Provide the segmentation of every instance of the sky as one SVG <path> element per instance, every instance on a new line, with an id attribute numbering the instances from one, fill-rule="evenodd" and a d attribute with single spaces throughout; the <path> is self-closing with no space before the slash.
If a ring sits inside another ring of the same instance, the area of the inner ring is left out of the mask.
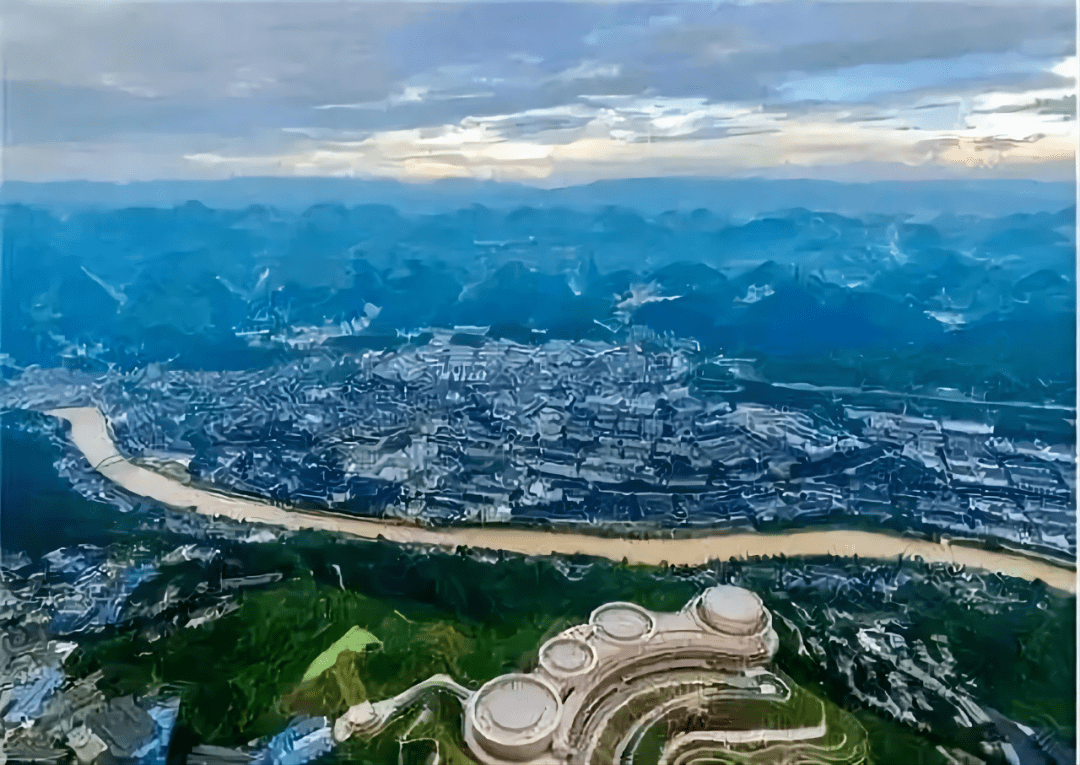
<path id="1" fill-rule="evenodd" d="M 923 0 L 641 3 L 637 2 L 108 2 L 24 2 L 6 1 L 0 36 L 5 83 L 3 178 L 22 180 L 96 180 L 211 179 L 238 176 L 338 176 L 419 181 L 464 177 L 558 187 L 604 179 L 667 176 L 817 178 L 843 180 L 938 178 L 1073 179 L 1076 141 L 1076 11 L 1072 1 L 1024 0 L 972 3 Z"/>

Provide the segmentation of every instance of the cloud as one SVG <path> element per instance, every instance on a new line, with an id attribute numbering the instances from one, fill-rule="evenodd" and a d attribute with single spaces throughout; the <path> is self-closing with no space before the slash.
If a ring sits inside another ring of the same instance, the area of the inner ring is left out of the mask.
<path id="1" fill-rule="evenodd" d="M 419 103 L 423 102 L 430 91 L 426 86 L 409 86 L 380 100 L 345 104 L 333 104 L 319 105 L 313 108 L 322 110 L 329 109 L 358 109 L 387 110 L 404 104 Z"/>
<path id="2" fill-rule="evenodd" d="M 618 77 L 622 68 L 619 63 L 604 63 L 593 60 L 586 60 L 575 66 L 557 73 L 550 80 L 568 82 L 580 80 L 587 80 Z"/>
<path id="3" fill-rule="evenodd" d="M 525 115 L 505 115 L 424 129 L 380 132 L 360 141 L 329 143 L 310 151 L 274 156 L 193 155 L 187 158 L 195 163 L 230 168 L 230 173 L 257 174 L 281 167 L 289 173 L 396 177 L 415 180 L 448 177 L 466 177 L 524 181 L 624 177 L 639 175 L 739 174 L 756 169 L 784 167 L 814 168 L 864 163 L 934 166 L 943 169 L 992 170 L 1008 166 L 1029 168 L 1072 161 L 1076 136 L 1075 123 L 1035 112 L 968 112 L 957 129 L 905 130 L 894 115 L 875 121 L 844 121 L 842 112 L 822 110 L 797 114 L 691 100 L 657 101 L 608 99 L 566 110 L 577 122 L 571 135 L 560 134 L 557 141 L 541 133 L 526 135 L 515 128 L 526 120 Z"/>
<path id="4" fill-rule="evenodd" d="M 845 68 L 809 77 L 795 77 L 779 86 L 776 90 L 782 101 L 816 100 L 834 102 L 865 102 L 884 95 L 929 89 L 949 89 L 970 81 L 982 82 L 1029 77 L 1045 72 L 1048 68 L 1045 61 L 1013 52 L 1001 54 L 974 54 L 945 59 L 924 59 L 894 64 L 868 64 Z"/>
<path id="5" fill-rule="evenodd" d="M 493 98 L 497 93 L 492 90 L 474 91 L 477 86 L 495 86 L 504 91 L 511 88 L 539 88 L 551 84 L 616 78 L 620 75 L 621 65 L 593 60 L 585 60 L 572 67 L 550 74 L 538 71 L 535 66 L 542 60 L 514 55 L 506 58 L 511 72 L 491 67 L 483 68 L 475 66 L 448 66 L 412 77 L 395 92 L 382 99 L 374 101 L 340 104 L 327 104 L 315 106 L 316 110 L 347 109 L 386 111 L 399 107 L 430 102 Z"/>
<path id="6" fill-rule="evenodd" d="M 1062 3 L 896 2 L 879 3 L 645 3 L 429 4 L 409 3 L 11 4 L 2 29 L 11 142 L 4 160 L 8 177 L 111 177 L 121 171 L 138 174 L 333 173 L 415 178 L 466 176 L 511 178 L 548 183 L 558 179 L 670 173 L 778 171 L 795 167 L 808 174 L 857 163 L 992 173 L 1045 172 L 1067 161 L 1075 138 L 1075 9 Z"/>
<path id="7" fill-rule="evenodd" d="M 137 84 L 132 78 L 112 72 L 102 73 L 100 80 L 100 84 L 106 88 L 114 88 L 119 91 L 143 98 L 154 98 L 160 95 L 158 91 L 151 87 L 144 85 Z"/>

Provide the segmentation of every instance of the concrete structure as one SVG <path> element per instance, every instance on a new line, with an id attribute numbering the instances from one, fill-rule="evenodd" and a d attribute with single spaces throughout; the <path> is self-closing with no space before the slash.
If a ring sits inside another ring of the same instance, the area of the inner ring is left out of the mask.
<path id="1" fill-rule="evenodd" d="M 461 700 L 464 705 L 473 693 L 449 677 L 441 674 L 430 677 L 398 695 L 375 703 L 365 701 L 351 707 L 339 718 L 335 721 L 332 732 L 334 740 L 340 742 L 346 740 L 354 735 L 373 736 L 379 732 L 400 712 L 420 700 L 428 693 L 436 690 L 447 692 Z"/>
<path id="2" fill-rule="evenodd" d="M 767 668 L 779 646 L 770 615 L 757 595 L 742 588 L 723 585 L 707 589 L 678 612 L 654 612 L 632 603 L 612 602 L 595 609 L 587 623 L 569 628 L 540 646 L 538 666 L 532 673 L 500 675 L 472 693 L 440 675 L 391 700 L 354 706 L 336 723 L 334 736 L 340 741 L 355 733 L 372 736 L 425 689 L 445 690 L 463 699 L 463 737 L 472 757 L 483 765 L 606 765 L 633 760 L 641 742 L 658 733 L 665 740 L 664 763 L 690 762 L 700 750 L 797 746 L 804 762 L 863 762 L 862 751 L 829 744 L 825 705 Z"/>
<path id="3" fill-rule="evenodd" d="M 758 682 L 773 675 L 760 671 L 774 656 L 778 642 L 768 612 L 756 594 L 733 586 L 716 586 L 705 591 L 680 611 L 672 613 L 653 612 L 631 603 L 609 603 L 594 610 L 587 624 L 575 626 L 546 642 L 539 651 L 539 667 L 531 674 L 502 676 L 487 683 L 466 703 L 464 737 L 474 757 L 486 765 L 527 762 L 546 765 L 600 762 L 614 754 L 616 763 L 634 742 L 628 732 L 640 729 L 633 718 L 648 718 L 658 704 L 679 708 L 679 698 L 693 706 L 720 680 L 733 680 L 744 692 L 772 695 L 783 685 L 778 681 Z"/>

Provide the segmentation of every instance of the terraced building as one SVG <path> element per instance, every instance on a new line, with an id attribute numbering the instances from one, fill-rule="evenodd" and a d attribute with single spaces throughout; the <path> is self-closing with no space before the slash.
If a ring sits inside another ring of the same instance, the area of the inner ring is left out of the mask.
<path id="1" fill-rule="evenodd" d="M 464 705 L 463 735 L 471 755 L 483 765 L 612 765 L 703 765 L 707 763 L 782 763 L 854 765 L 867 762 L 866 736 L 856 721 L 837 707 L 806 692 L 771 665 L 779 643 L 768 612 L 754 592 L 731 586 L 717 586 L 708 589 L 676 613 L 653 612 L 631 603 L 609 603 L 594 610 L 587 624 L 572 627 L 542 645 L 538 667 L 531 673 L 499 676 L 472 693 L 447 678 L 433 678 L 389 701 L 354 706 L 334 726 L 338 741 L 355 734 L 374 735 L 399 711 L 433 687 L 452 691 Z"/>

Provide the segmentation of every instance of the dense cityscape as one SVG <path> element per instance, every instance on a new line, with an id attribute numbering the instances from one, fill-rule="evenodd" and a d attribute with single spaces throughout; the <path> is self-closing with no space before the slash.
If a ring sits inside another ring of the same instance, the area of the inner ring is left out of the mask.
<path id="1" fill-rule="evenodd" d="M 133 374 L 90 375 L 53 370 L 29 370 L 4 390 L 6 406 L 29 408 L 92 403 L 105 411 L 124 454 L 193 481 L 274 500 L 366 515 L 395 516 L 431 524 L 512 522 L 653 529 L 748 529 L 842 521 L 865 522 L 953 537 L 987 538 L 1069 558 L 1075 554 L 1075 456 L 1063 412 L 1030 406 L 1036 417 L 1019 420 L 1008 412 L 1026 408 L 957 400 L 795 390 L 754 379 L 751 364 L 699 355 L 691 342 L 667 340 L 645 330 L 623 344 L 551 341 L 537 346 L 490 339 L 474 327 L 455 331 L 435 331 L 398 350 L 346 354 L 315 348 L 271 372 L 165 372 L 155 365 Z"/>

